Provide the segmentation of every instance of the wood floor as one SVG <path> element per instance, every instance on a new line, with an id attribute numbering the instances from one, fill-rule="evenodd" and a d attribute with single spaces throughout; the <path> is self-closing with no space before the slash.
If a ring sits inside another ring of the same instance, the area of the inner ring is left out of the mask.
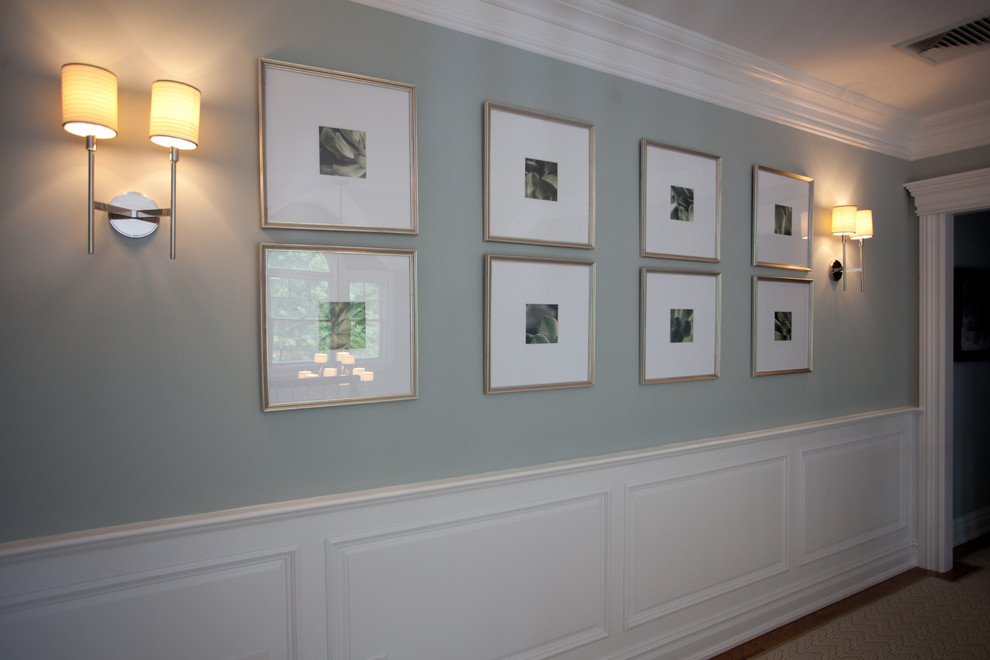
<path id="1" fill-rule="evenodd" d="M 711 660 L 743 660 L 754 657 L 801 636 L 835 619 L 846 615 L 864 606 L 884 598 L 928 577 L 932 576 L 951 581 L 961 578 L 976 569 L 965 563 L 964 558 L 969 554 L 990 545 L 990 534 L 979 538 L 959 546 L 954 550 L 955 562 L 953 569 L 946 573 L 938 573 L 918 568 L 912 569 L 758 637 L 716 656 Z"/>

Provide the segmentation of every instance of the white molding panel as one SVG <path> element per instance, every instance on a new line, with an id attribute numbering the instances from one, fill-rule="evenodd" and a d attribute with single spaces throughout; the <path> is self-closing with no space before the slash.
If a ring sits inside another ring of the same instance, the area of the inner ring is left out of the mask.
<path id="1" fill-rule="evenodd" d="M 800 494 L 800 562 L 804 564 L 863 545 L 874 539 L 907 528 L 914 482 L 907 445 L 899 434 L 846 442 L 842 445 L 814 449 L 800 452 L 800 481 L 803 487 Z M 833 511 L 843 511 L 843 517 L 832 519 Z"/>
<path id="2" fill-rule="evenodd" d="M 641 451 L 464 478 L 236 510 L 0 545 L 0 647 L 19 657 L 206 657 L 233 660 L 280 658 L 351 660 L 457 657 L 486 658 L 706 658 L 918 564 L 916 505 L 917 409 L 898 409 Z"/>
<path id="3" fill-rule="evenodd" d="M 328 590 L 331 600 L 330 643 L 333 658 L 380 658 L 402 649 L 401 657 L 442 658 L 545 658 L 607 637 L 606 562 L 607 492 L 536 505 L 358 538 L 328 540 Z"/>
<path id="4" fill-rule="evenodd" d="M 0 605 L 0 648 L 12 658 L 118 658 L 137 657 L 155 659 L 190 657 L 290 659 L 295 657 L 295 588 L 294 577 L 295 549 L 269 553 L 256 553 L 83 581 L 5 598 Z"/>
<path id="5" fill-rule="evenodd" d="M 628 488 L 626 509 L 625 628 L 632 628 L 787 570 L 786 540 L 787 518 L 787 456 Z M 684 501 L 694 501 L 694 506 L 684 507 Z"/>

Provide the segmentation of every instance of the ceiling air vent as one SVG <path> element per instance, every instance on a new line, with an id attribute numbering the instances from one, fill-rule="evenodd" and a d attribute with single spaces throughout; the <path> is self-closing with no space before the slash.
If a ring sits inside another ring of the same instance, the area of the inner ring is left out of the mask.
<path id="1" fill-rule="evenodd" d="M 968 19 L 907 40 L 894 45 L 894 47 L 915 55 L 932 64 L 938 64 L 983 50 L 990 46 L 990 13 Z"/>

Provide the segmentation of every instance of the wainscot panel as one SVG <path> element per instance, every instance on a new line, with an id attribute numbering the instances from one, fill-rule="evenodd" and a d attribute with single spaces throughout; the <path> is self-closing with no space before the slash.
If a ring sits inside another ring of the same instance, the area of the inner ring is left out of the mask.
<path id="1" fill-rule="evenodd" d="M 748 434 L 494 474 L 285 503 L 0 545 L 0 646 L 10 658 L 204 657 L 230 659 L 319 658 L 367 660 L 411 658 L 705 658 L 916 565 L 916 501 L 917 409 L 897 409 Z"/>

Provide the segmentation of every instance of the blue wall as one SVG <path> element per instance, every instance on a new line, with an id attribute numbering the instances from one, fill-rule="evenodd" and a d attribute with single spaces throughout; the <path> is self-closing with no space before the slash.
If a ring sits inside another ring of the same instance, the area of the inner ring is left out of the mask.
<path id="1" fill-rule="evenodd" d="M 908 163 L 629 81 L 339 0 L 144 3 L 8 0 L 0 33 L 1 88 L 0 295 L 5 311 L 0 330 L 0 439 L 0 541 L 559 461 L 917 404 L 917 223 L 908 206 Z M 421 231 L 418 237 L 260 229 L 259 213 L 257 58 L 268 57 L 417 84 Z M 257 243 L 263 242 L 402 247 L 419 251 L 419 400 L 272 413 L 261 412 Z M 594 122 L 597 132 L 597 247 L 593 251 L 483 242 L 482 237 L 482 105 L 486 99 Z M 593 259 L 597 264 L 596 383 L 590 388 L 483 395 L 483 257 L 485 253 Z M 85 251 L 85 148 L 59 126 L 59 66 L 69 60 L 93 63 L 116 71 L 120 82 L 120 137 L 98 145 L 97 199 L 136 189 L 160 201 L 168 198 L 167 156 L 146 140 L 148 89 L 155 78 L 179 79 L 203 90 L 201 146 L 179 163 L 180 220 L 177 261 L 169 261 L 166 235 L 135 242 L 118 238 L 99 217 L 96 255 Z M 750 377 L 751 276 L 793 274 L 750 266 L 752 165 L 757 163 L 815 178 L 814 297 L 814 372 L 757 378 Z M 709 265 L 639 258 L 639 143 L 643 137 L 723 156 L 722 263 Z M 716 271 L 723 273 L 721 379 L 647 386 L 638 385 L 639 268 L 645 265 Z M 873 209 L 877 236 L 866 244 L 867 290 L 860 294 L 854 275 L 848 292 L 827 280 L 825 268 L 841 247 L 826 231 L 829 209 L 845 202 Z"/>

